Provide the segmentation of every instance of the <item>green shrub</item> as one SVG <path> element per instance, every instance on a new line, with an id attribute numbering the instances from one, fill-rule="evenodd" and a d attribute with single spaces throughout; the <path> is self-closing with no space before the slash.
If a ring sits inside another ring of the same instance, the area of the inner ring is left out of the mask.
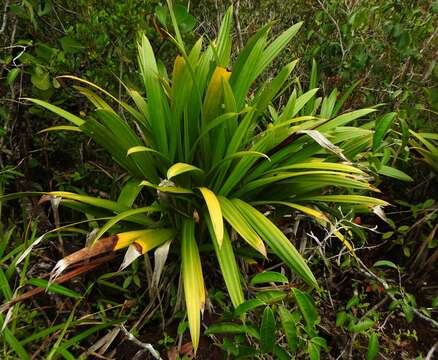
<path id="1" fill-rule="evenodd" d="M 234 62 L 230 64 L 232 11 L 231 7 L 225 15 L 217 38 L 205 47 L 202 36 L 188 52 L 183 42 L 174 13 L 170 13 L 175 32 L 174 42 L 180 53 L 175 60 L 171 76 L 158 65 L 148 38 L 144 35 L 139 39 L 138 59 L 147 99 L 134 89 L 123 85 L 133 103 L 124 102 L 93 83 L 73 76 L 63 76 L 79 83 L 76 89 L 96 108 L 83 116 L 77 116 L 43 100 L 27 99 L 67 119 L 71 124 L 45 129 L 82 132 L 108 151 L 116 163 L 126 171 L 130 178 L 115 201 L 61 191 L 48 193 L 49 197 L 60 197 L 62 204 L 88 214 L 111 218 L 98 230 L 92 245 L 61 260 L 54 271 L 55 276 L 74 263 L 104 252 L 128 247 L 122 268 L 154 247 L 171 245 L 175 252 L 179 251 L 189 325 L 194 349 L 198 347 L 201 314 L 205 300 L 205 288 L 199 251 L 199 244 L 212 244 L 233 305 L 237 308 L 244 300 L 242 282 L 230 237 L 231 228 L 239 235 L 241 240 L 265 257 L 272 253 L 276 255 L 311 287 L 318 287 L 317 281 L 305 261 L 287 237 L 255 207 L 271 206 L 289 208 L 303 213 L 330 227 L 330 218 L 318 208 L 324 203 L 338 203 L 347 208 L 362 211 L 385 205 L 386 201 L 362 195 L 374 188 L 369 184 L 367 174 L 349 161 L 373 145 L 372 121 L 356 128 L 352 123 L 373 113 L 375 109 L 361 109 L 339 115 L 345 97 L 338 99 L 336 89 L 326 98 L 317 97 L 313 81 L 309 90 L 304 92 L 298 85 L 283 108 L 275 108 L 275 99 L 288 85 L 289 76 L 297 62 L 293 61 L 282 68 L 276 76 L 257 89 L 253 89 L 254 82 L 291 40 L 301 27 L 301 23 L 292 26 L 274 39 L 267 39 L 272 25 L 266 25 L 251 37 Z M 350 250 L 350 245 L 336 228 L 334 232 Z M 140 191 L 146 192 L 147 203 L 138 202 Z M 102 239 L 105 233 L 115 229 L 118 234 Z M 109 104 L 98 93 L 108 98 Z"/>

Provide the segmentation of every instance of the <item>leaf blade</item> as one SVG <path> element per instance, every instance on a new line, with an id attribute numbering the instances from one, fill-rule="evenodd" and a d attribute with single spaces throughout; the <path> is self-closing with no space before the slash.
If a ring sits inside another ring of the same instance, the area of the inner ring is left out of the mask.
<path id="1" fill-rule="evenodd" d="M 190 333 L 195 354 L 199 345 L 201 312 L 203 310 L 205 299 L 204 285 L 201 265 L 199 253 L 195 238 L 195 224 L 193 220 L 189 219 L 185 219 L 182 224 L 181 245 L 181 254 L 182 260 L 181 267 L 183 282 L 185 299 Z"/>
<path id="2" fill-rule="evenodd" d="M 210 216 L 215 235 L 220 248 L 222 244 L 224 236 L 224 228 L 222 212 L 220 204 L 218 199 L 214 193 L 209 189 L 205 187 L 199 187 L 199 188 L 207 206 Z"/>
<path id="3" fill-rule="evenodd" d="M 227 231 L 224 231 L 224 237 L 221 246 L 220 246 L 215 234 L 210 217 L 206 213 L 206 221 L 214 247 L 215 252 L 219 263 L 224 280 L 234 308 L 236 308 L 244 302 L 244 297 L 242 287 L 240 274 L 229 236 Z"/>
<path id="4" fill-rule="evenodd" d="M 170 179 L 181 174 L 189 172 L 194 172 L 202 174 L 205 172 L 203 170 L 193 165 L 184 163 L 177 163 L 173 165 L 167 170 L 167 179 Z"/>
<path id="5" fill-rule="evenodd" d="M 260 330 L 261 346 L 261 350 L 265 353 L 272 353 L 274 348 L 276 336 L 276 326 L 274 314 L 271 308 L 268 306 L 264 309 Z"/>
<path id="6" fill-rule="evenodd" d="M 241 210 L 243 214 L 250 224 L 268 244 L 280 258 L 308 284 L 314 287 L 318 287 L 318 284 L 312 272 L 302 257 L 296 249 L 281 231 L 270 221 L 253 207 L 246 203 L 238 199 L 232 199 L 233 203 Z"/>

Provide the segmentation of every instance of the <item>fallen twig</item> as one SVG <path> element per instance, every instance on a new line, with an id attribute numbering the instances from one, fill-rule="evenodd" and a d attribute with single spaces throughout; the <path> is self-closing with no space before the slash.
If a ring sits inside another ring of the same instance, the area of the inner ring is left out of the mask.
<path id="1" fill-rule="evenodd" d="M 0 28 L 0 34 L 4 32 L 6 28 L 7 20 L 7 13 L 9 5 L 9 0 L 6 0 L 4 8 L 3 16 L 2 25 Z"/>
<path id="2" fill-rule="evenodd" d="M 438 346 L 438 341 L 437 341 L 428 352 L 426 357 L 425 360 L 431 360 L 433 359 L 433 355 Z"/>
<path id="3" fill-rule="evenodd" d="M 236 29 L 237 36 L 238 42 L 239 50 L 243 49 L 243 40 L 241 31 L 241 27 L 239 19 L 239 12 L 240 4 L 240 0 L 237 0 L 235 3 L 235 7 L 233 13 Z"/>
<path id="4" fill-rule="evenodd" d="M 392 293 L 387 291 L 390 287 L 388 283 L 383 279 L 378 276 L 369 269 L 361 260 L 357 258 L 358 263 L 362 267 L 361 272 L 367 276 L 375 279 L 382 285 L 386 292 L 389 297 L 394 301 L 395 301 L 399 300 Z M 420 312 L 414 307 L 408 304 L 404 301 L 405 305 L 416 315 L 420 318 L 431 324 L 433 327 L 438 328 L 438 322 L 431 318 L 425 315 Z"/>
<path id="5" fill-rule="evenodd" d="M 150 353 L 155 359 L 159 360 L 163 360 L 160 356 L 159 354 L 153 347 L 150 343 L 144 343 L 140 341 L 133 335 L 122 325 L 121 324 L 120 328 L 125 335 L 126 335 L 128 339 L 140 347 L 150 352 Z"/>
<path id="6" fill-rule="evenodd" d="M 335 26 L 339 37 L 339 42 L 342 55 L 342 59 L 346 58 L 345 57 L 346 51 L 343 42 L 342 37 L 342 33 L 340 29 L 339 25 L 335 18 L 332 16 L 321 0 L 318 0 L 318 2 L 323 10 L 331 20 Z"/>

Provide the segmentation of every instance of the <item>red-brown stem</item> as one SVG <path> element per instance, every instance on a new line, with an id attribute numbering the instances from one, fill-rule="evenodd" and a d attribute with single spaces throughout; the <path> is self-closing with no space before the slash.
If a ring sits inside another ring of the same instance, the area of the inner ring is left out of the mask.
<path id="1" fill-rule="evenodd" d="M 87 264 L 85 264 L 59 277 L 52 282 L 55 284 L 60 284 L 65 282 L 79 275 L 95 268 L 113 259 L 118 255 L 115 254 L 112 254 L 99 258 Z M 35 288 L 20 295 L 1 306 L 0 310 L 4 311 L 7 310 L 16 303 L 24 301 L 46 290 L 43 288 Z"/>

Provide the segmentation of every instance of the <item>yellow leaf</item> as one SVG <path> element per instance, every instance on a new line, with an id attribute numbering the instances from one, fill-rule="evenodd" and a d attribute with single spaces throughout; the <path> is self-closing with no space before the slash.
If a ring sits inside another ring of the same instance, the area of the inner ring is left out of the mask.
<path id="1" fill-rule="evenodd" d="M 178 175 L 188 172 L 194 172 L 203 173 L 203 170 L 195 166 L 189 164 L 183 163 L 176 163 L 169 168 L 167 172 L 167 179 L 170 179 Z"/>
<path id="2" fill-rule="evenodd" d="M 206 121 L 210 120 L 214 118 L 223 100 L 223 89 L 222 82 L 226 81 L 230 78 L 231 74 L 227 69 L 219 66 L 217 66 L 212 76 L 208 87 L 206 92 L 205 99 L 203 107 L 204 117 Z"/>
<path id="3" fill-rule="evenodd" d="M 271 204 L 276 204 L 285 206 L 293 208 L 313 217 L 319 220 L 321 220 L 325 222 L 329 222 L 329 220 L 323 212 L 322 214 L 322 212 L 309 207 L 294 203 L 290 202 L 282 201 L 262 201 L 258 202 L 252 202 L 252 205 Z"/>
<path id="4" fill-rule="evenodd" d="M 215 194 L 209 189 L 204 187 L 199 188 L 203 196 L 207 206 L 209 212 L 213 227 L 219 247 L 223 246 L 222 245 L 224 230 L 223 219 L 220 204 Z"/>
<path id="5" fill-rule="evenodd" d="M 353 257 L 357 259 L 357 255 L 355 253 L 354 249 L 352 245 L 339 231 L 335 230 L 333 233 L 343 244 L 350 252 L 351 253 Z"/>
<path id="6" fill-rule="evenodd" d="M 172 230 L 168 229 L 149 229 L 145 230 L 142 230 L 126 232 L 117 234 L 117 242 L 113 250 L 117 250 L 132 244 L 130 243 L 135 243 L 138 245 L 139 251 L 143 254 L 155 247 L 173 238 L 174 234 Z"/>
<path id="7" fill-rule="evenodd" d="M 180 79 L 184 69 L 185 65 L 185 61 L 183 57 L 179 55 L 178 55 L 175 60 L 174 65 L 172 78 L 173 82 L 173 84 L 178 83 L 179 79 Z"/>
<path id="8" fill-rule="evenodd" d="M 129 246 L 119 270 L 120 271 L 124 269 L 132 263 L 136 259 L 150 250 L 170 240 L 174 237 L 174 232 L 169 229 L 148 229 L 150 230 L 134 231 L 126 233 L 118 234 L 118 240 L 116 246 Z M 133 242 L 129 245 L 129 241 Z M 125 234 L 127 236 L 122 237 Z"/>

